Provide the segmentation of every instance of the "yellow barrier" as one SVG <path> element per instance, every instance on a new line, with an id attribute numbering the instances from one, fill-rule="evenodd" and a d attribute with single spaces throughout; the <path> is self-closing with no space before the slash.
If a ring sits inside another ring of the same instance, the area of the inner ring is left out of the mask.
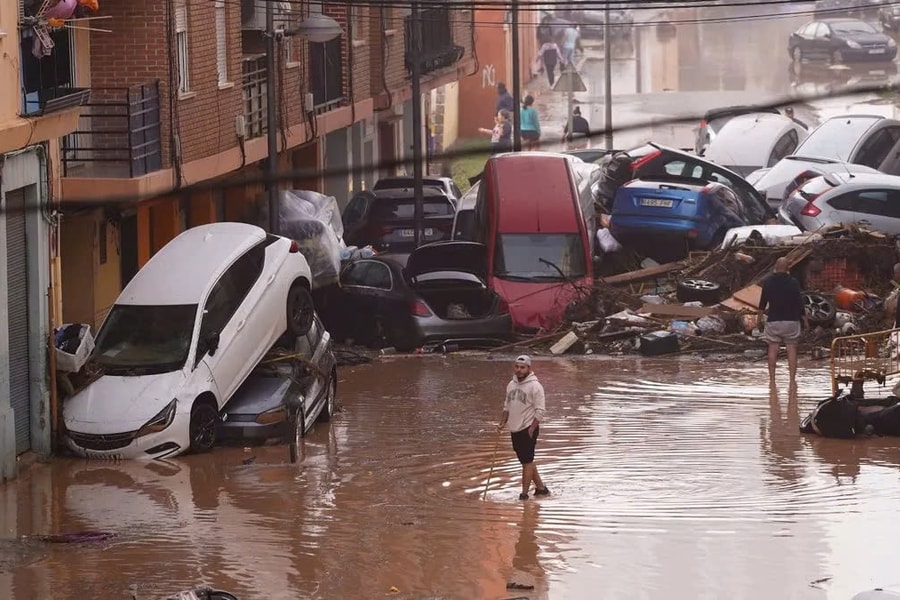
<path id="1" fill-rule="evenodd" d="M 856 381 L 874 380 L 883 384 L 887 377 L 900 372 L 900 349 L 897 344 L 900 340 L 900 328 L 834 338 L 831 345 L 831 362 L 832 395 L 837 393 L 839 384 L 850 384 Z"/>

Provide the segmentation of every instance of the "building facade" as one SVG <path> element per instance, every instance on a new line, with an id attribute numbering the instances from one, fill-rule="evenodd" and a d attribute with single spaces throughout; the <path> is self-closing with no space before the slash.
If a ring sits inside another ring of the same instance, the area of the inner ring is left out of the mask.
<path id="1" fill-rule="evenodd" d="M 123 287 L 156 251 L 188 227 L 218 221 L 262 222 L 259 208 L 267 194 L 263 179 L 267 155 L 267 71 L 264 3 L 248 0 L 163 0 L 158 3 L 136 3 L 129 0 L 80 0 L 72 19 L 87 15 L 104 17 L 100 20 L 48 24 L 41 0 L 0 3 L 0 51 L 22 60 L 0 64 L 0 163 L 2 170 L 0 233 L 0 327 L 0 356 L 11 357 L 0 363 L 0 479 L 14 475 L 16 457 L 29 450 L 49 454 L 59 410 L 47 358 L 52 329 L 64 323 L 89 323 L 95 331 Z M 411 56 L 422 58 L 421 101 L 427 114 L 456 119 L 454 84 L 474 70 L 473 11 L 438 8 L 422 10 L 422 47 L 412 49 L 410 11 L 396 6 L 276 2 L 276 114 L 280 189 L 310 189 L 335 196 L 342 206 L 354 193 L 371 187 L 378 176 L 412 170 L 412 131 Z M 303 22 L 318 12 L 334 18 L 343 32 L 331 41 L 316 44 L 303 37 Z M 55 44 L 37 53 L 35 25 L 43 25 Z M 453 135 L 456 123 L 441 122 L 441 131 Z"/>

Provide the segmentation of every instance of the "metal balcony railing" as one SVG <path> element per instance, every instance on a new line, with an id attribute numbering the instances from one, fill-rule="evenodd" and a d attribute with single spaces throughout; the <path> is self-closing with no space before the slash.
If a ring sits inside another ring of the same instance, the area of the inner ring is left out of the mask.
<path id="1" fill-rule="evenodd" d="M 410 16 L 405 17 L 405 65 L 408 71 L 412 72 L 413 61 L 418 59 L 421 67 L 421 74 L 425 74 L 439 69 L 451 66 L 463 58 L 465 49 L 454 43 L 450 10 L 446 8 L 434 8 L 420 11 L 419 16 L 419 37 L 421 48 L 415 48 L 413 44 L 413 24 Z"/>
<path id="2" fill-rule="evenodd" d="M 248 138 L 260 137 L 267 132 L 267 92 L 266 88 L 267 80 L 266 58 L 263 54 L 245 56 L 242 60 L 243 111 L 245 120 L 245 133 Z"/>
<path id="3" fill-rule="evenodd" d="M 76 131 L 63 138 L 62 149 L 63 176 L 74 177 L 134 178 L 162 169 L 159 80 L 144 84 L 117 88 L 90 88 L 90 100 L 84 105 Z"/>

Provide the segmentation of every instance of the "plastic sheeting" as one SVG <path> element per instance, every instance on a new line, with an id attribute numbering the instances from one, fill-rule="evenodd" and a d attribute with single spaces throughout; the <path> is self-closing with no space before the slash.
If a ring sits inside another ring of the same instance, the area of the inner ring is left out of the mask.
<path id="1" fill-rule="evenodd" d="M 279 234 L 297 241 L 301 252 L 309 264 L 313 279 L 312 288 L 316 289 L 336 283 L 339 277 L 342 251 L 345 247 L 343 240 L 343 226 L 339 207 L 334 197 L 307 190 L 290 190 L 279 192 Z"/>

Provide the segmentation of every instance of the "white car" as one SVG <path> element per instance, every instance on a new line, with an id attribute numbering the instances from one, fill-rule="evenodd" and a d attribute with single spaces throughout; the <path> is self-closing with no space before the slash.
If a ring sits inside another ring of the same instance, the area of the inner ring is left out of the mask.
<path id="1" fill-rule="evenodd" d="M 773 166 L 784 157 L 793 153 L 807 134 L 807 130 L 795 121 L 783 115 L 768 113 L 753 113 L 734 117 L 721 128 L 706 150 L 704 158 L 728 168 L 744 176 L 758 169 Z"/>
<path id="2" fill-rule="evenodd" d="M 834 173 L 852 173 L 879 174 L 878 170 L 867 166 L 845 162 L 833 159 L 815 158 L 800 156 L 787 156 L 771 168 L 757 171 L 747 176 L 747 180 L 760 194 L 764 195 L 768 205 L 776 210 L 789 195 L 801 184 L 813 178 Z"/>
<path id="3" fill-rule="evenodd" d="M 314 309 L 310 293 L 311 271 L 296 242 L 286 238 L 267 234 L 260 227 L 238 223 L 218 223 L 192 228 L 177 236 L 151 258 L 121 293 L 99 329 L 90 361 L 101 368 L 103 375 L 65 402 L 63 411 L 68 447 L 79 455 L 94 458 L 161 458 L 189 451 L 207 451 L 214 444 L 219 411 L 270 348 L 285 334 L 295 337 L 306 333 L 313 323 Z"/>

